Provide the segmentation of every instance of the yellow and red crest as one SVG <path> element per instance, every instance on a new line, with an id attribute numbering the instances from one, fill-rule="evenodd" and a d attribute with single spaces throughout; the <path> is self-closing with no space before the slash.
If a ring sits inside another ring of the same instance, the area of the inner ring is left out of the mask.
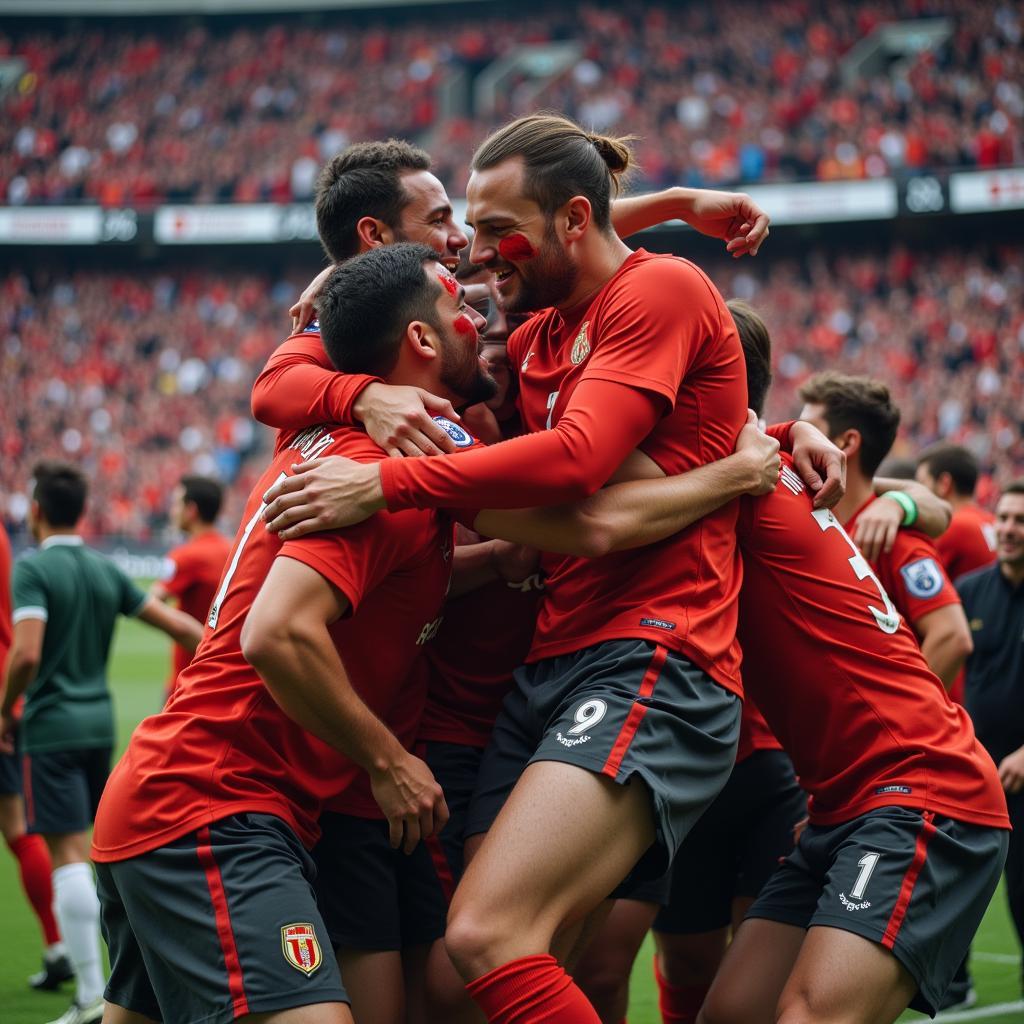
<path id="1" fill-rule="evenodd" d="M 574 341 L 570 356 L 572 364 L 577 365 L 583 362 L 590 353 L 591 349 L 588 334 L 589 321 L 585 321 L 582 325 Z"/>
<path id="2" fill-rule="evenodd" d="M 316 971 L 322 963 L 322 952 L 312 923 L 295 923 L 281 928 L 282 948 L 285 958 L 290 965 L 308 976 Z"/>

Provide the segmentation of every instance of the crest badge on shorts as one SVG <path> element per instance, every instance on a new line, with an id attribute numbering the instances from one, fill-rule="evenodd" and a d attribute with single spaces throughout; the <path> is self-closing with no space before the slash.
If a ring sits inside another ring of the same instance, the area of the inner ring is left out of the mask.
<path id="1" fill-rule="evenodd" d="M 933 597 L 942 591 L 944 584 L 942 573 L 934 559 L 930 558 L 923 558 L 902 567 L 900 571 L 909 593 L 919 599 L 925 599 Z"/>
<path id="2" fill-rule="evenodd" d="M 582 363 L 590 353 L 591 349 L 588 334 L 589 321 L 585 321 L 582 325 L 574 341 L 570 356 L 572 364 L 577 365 Z"/>
<path id="3" fill-rule="evenodd" d="M 312 923 L 296 923 L 281 927 L 282 948 L 286 961 L 297 970 L 309 976 L 320 967 L 322 962 L 322 952 Z"/>

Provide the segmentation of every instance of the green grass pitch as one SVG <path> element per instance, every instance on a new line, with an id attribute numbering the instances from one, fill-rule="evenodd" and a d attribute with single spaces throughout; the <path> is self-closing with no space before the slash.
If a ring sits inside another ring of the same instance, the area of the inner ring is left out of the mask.
<path id="1" fill-rule="evenodd" d="M 17 880 L 13 858 L 5 851 L 0 854 L 0 904 L 2 911 L 0 934 L 0 1023 L 5 1024 L 42 1024 L 55 1018 L 65 1009 L 74 990 L 68 985 L 58 994 L 35 993 L 27 988 L 26 977 L 39 966 L 41 937 Z M 124 746 L 136 722 L 159 707 L 169 664 L 167 648 L 162 639 L 135 622 L 122 622 L 117 636 L 111 676 L 116 702 L 120 744 Z M 1001 892 L 994 899 L 975 942 L 972 970 L 979 997 L 979 1006 L 968 1014 L 957 1014 L 953 1020 L 984 1020 L 994 1024 L 1019 1024 L 1024 1018 L 1024 1010 L 1017 1008 L 1004 1012 L 990 1010 L 999 1004 L 1014 1003 L 1020 999 L 1018 951 Z M 657 997 L 651 970 L 651 943 L 646 943 L 633 974 L 629 1024 L 658 1024 Z M 916 1014 L 908 1014 L 906 1020 L 924 1020 Z"/>

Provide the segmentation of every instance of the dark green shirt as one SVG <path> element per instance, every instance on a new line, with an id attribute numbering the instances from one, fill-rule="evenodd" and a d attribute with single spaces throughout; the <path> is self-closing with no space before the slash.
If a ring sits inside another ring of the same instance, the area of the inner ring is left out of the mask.
<path id="1" fill-rule="evenodd" d="M 15 562 L 13 574 L 13 622 L 36 618 L 46 623 L 39 670 L 26 692 L 22 723 L 22 737 L 26 754 L 114 746 L 113 709 L 105 671 L 117 615 L 136 615 L 148 599 L 110 560 L 84 545 L 78 536 L 60 535 L 47 538 L 38 551 Z"/>

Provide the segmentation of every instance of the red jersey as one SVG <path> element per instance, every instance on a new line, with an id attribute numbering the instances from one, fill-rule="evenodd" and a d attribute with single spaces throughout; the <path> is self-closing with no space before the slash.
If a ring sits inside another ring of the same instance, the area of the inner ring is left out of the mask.
<path id="1" fill-rule="evenodd" d="M 569 311 L 543 310 L 514 332 L 507 345 L 511 365 L 519 368 L 519 400 L 524 427 L 530 434 L 458 458 L 391 459 L 381 465 L 381 480 L 388 507 L 516 507 L 557 504 L 577 499 L 601 487 L 637 446 L 667 474 L 678 474 L 729 455 L 745 417 L 746 391 L 743 357 L 732 318 L 712 283 L 695 265 L 675 257 L 640 252 L 633 253 L 595 296 Z M 735 545 L 736 504 L 730 504 L 661 543 L 596 559 L 545 556 L 546 587 L 529 661 L 550 657 L 614 639 L 643 638 L 683 653 L 728 688 L 740 693 L 735 626 L 740 567 Z"/>
<path id="2" fill-rule="evenodd" d="M 980 825 L 1009 828 L 1004 795 L 991 759 L 977 742 L 967 712 L 950 701 L 937 677 L 929 671 L 914 637 L 863 556 L 831 511 L 816 510 L 786 455 L 778 487 L 766 497 L 742 499 L 738 530 L 745 566 L 740 619 L 744 683 L 790 757 L 803 788 L 810 794 L 810 821 L 827 825 L 847 821 L 874 808 L 891 805 L 919 808 Z"/>
<path id="3" fill-rule="evenodd" d="M 231 542 L 217 531 L 212 529 L 192 538 L 170 551 L 166 557 L 165 574 L 161 581 L 166 592 L 177 600 L 179 608 L 200 622 L 205 621 L 231 548 Z M 192 653 L 176 643 L 173 648 L 171 687 L 179 674 L 192 660 Z"/>
<path id="4" fill-rule="evenodd" d="M 960 603 L 959 596 L 942 567 L 933 543 L 925 534 L 913 529 L 900 529 L 890 553 L 881 552 L 873 565 L 874 570 L 897 610 L 911 626 L 927 614 L 942 607 Z M 873 496 L 858 509 L 845 525 L 846 531 L 852 535 L 859 515 L 877 498 Z"/>
<path id="5" fill-rule="evenodd" d="M 996 560 L 995 516 L 975 505 L 971 504 L 954 509 L 948 529 L 933 542 L 948 577 L 955 581 L 961 576 L 990 564 Z"/>
<path id="6" fill-rule="evenodd" d="M 745 694 L 741 715 L 739 740 L 736 758 L 737 765 L 758 751 L 782 749 L 782 746 L 771 730 L 759 709 L 749 694 Z"/>
<path id="7" fill-rule="evenodd" d="M 513 671 L 523 663 L 530 648 L 543 586 L 537 574 L 518 584 L 497 581 L 447 601 L 439 633 L 423 652 L 429 675 L 427 703 L 419 736 L 420 740 L 445 742 L 481 747 L 486 746 L 502 703 L 510 689 Z"/>
<path id="8" fill-rule="evenodd" d="M 449 580 L 453 530 L 439 516 L 418 512 L 376 515 L 354 528 L 311 535 L 285 543 L 262 527 L 263 493 L 299 460 L 337 454 L 365 462 L 383 459 L 385 454 L 362 433 L 346 427 L 317 426 L 287 438 L 250 496 L 227 568 L 210 611 L 202 644 L 163 711 L 141 722 L 109 780 L 97 814 L 93 842 L 93 859 L 110 862 L 136 856 L 227 815 L 246 812 L 267 813 L 284 818 L 307 848 L 315 842 L 323 803 L 344 789 L 361 771 L 352 761 L 287 718 L 242 654 L 240 639 L 244 620 L 275 558 L 283 555 L 312 567 L 346 596 L 351 611 L 328 628 L 351 683 L 372 711 L 386 721 L 423 697 L 405 692 L 405 684 L 423 643 L 432 635 Z"/>

